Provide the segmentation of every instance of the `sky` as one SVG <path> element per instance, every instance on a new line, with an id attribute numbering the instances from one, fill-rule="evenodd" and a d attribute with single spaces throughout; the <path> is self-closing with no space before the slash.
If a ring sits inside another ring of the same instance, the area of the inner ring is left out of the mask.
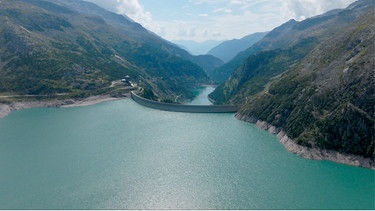
<path id="1" fill-rule="evenodd" d="M 310 17 L 318 15 L 330 10 L 338 8 L 345 8 L 356 0 L 86 0 L 97 4 L 102 7 L 117 13 L 126 15 L 149 30 L 168 40 L 193 40 L 197 42 L 201 42 L 209 40 L 225 40 L 238 39 L 253 33 L 269 31 L 291 19 L 300 21 Z"/>

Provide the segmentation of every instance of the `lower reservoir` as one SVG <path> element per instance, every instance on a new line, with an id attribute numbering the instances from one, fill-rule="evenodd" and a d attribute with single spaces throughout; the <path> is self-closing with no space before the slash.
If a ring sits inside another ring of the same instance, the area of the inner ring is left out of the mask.
<path id="1" fill-rule="evenodd" d="M 16 111 L 0 120 L 0 209 L 374 209 L 374 171 L 330 162 L 306 160 L 288 152 L 278 141 L 276 137 L 247 123 L 236 120 L 232 114 L 197 114 L 160 111 L 141 106 L 129 99 L 98 104 L 93 106 L 69 108 L 43 108 Z"/>

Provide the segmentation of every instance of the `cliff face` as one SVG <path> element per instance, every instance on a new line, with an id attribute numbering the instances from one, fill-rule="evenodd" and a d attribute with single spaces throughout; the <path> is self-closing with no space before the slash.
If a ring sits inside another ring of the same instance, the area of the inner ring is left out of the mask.
<path id="1" fill-rule="evenodd" d="M 329 152 L 333 150 L 345 154 L 360 155 L 374 160 L 374 136 L 375 128 L 374 107 L 375 101 L 374 90 L 375 50 L 374 44 L 375 36 L 375 10 L 373 6 L 369 11 L 358 18 L 354 23 L 342 30 L 338 31 L 316 47 L 299 63 L 275 80 L 262 92 L 248 97 L 248 101 L 239 114 L 241 118 L 261 120 L 282 129 L 286 134 L 298 144 L 312 150 L 319 149 L 318 152 Z"/>

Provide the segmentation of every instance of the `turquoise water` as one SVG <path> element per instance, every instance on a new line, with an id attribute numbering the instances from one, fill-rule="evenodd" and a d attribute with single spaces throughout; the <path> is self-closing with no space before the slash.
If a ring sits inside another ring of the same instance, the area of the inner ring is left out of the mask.
<path id="1" fill-rule="evenodd" d="M 276 137 L 249 124 L 236 120 L 232 114 L 193 114 L 158 111 L 143 107 L 128 99 L 85 107 L 50 109 L 44 108 L 15 111 L 0 121 L 0 209 L 374 209 L 374 171 L 323 161 L 312 161 L 300 158 L 286 151 Z"/>
<path id="2" fill-rule="evenodd" d="M 203 86 L 195 90 L 192 91 L 197 95 L 191 102 L 190 102 L 187 104 L 194 105 L 211 105 L 213 104 L 209 101 L 208 96 L 211 93 L 215 90 L 215 87 L 213 86 Z"/>

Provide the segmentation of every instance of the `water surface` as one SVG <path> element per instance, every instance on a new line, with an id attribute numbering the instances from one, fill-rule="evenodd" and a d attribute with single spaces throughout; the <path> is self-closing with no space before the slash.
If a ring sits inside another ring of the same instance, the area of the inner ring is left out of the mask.
<path id="1" fill-rule="evenodd" d="M 323 161 L 312 161 L 300 158 L 286 151 L 276 137 L 249 124 L 236 120 L 232 114 L 199 114 L 166 112 L 143 107 L 128 99 L 104 103 L 88 107 L 51 109 L 30 109 L 13 112 L 0 121 L 0 209 L 374 209 L 374 171 Z"/>
<path id="2" fill-rule="evenodd" d="M 191 101 L 187 104 L 194 105 L 212 105 L 212 102 L 208 99 L 208 95 L 214 91 L 215 89 L 215 87 L 213 86 L 202 86 L 197 89 L 192 91 L 196 94 L 196 97 Z"/>

